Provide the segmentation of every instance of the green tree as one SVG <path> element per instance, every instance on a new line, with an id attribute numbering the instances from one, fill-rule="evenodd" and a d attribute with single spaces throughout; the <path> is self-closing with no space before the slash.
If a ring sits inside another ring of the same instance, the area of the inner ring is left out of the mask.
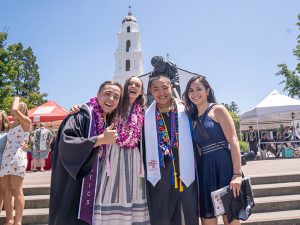
<path id="1" fill-rule="evenodd" d="M 39 80 L 40 82 L 40 75 L 38 71 L 39 68 L 36 62 L 36 57 L 35 57 L 31 48 L 24 49 L 22 43 L 11 44 L 6 47 L 5 42 L 7 38 L 7 33 L 0 33 L 0 58 L 1 56 L 0 72 L 1 76 L 0 81 L 1 88 L 0 95 L 0 107 L 5 110 L 9 111 L 12 101 L 13 96 L 20 96 L 22 100 L 26 102 L 29 108 L 32 108 L 45 102 L 44 98 L 48 95 L 45 93 L 40 93 Z"/>
<path id="2" fill-rule="evenodd" d="M 284 84 L 284 91 L 287 91 L 289 96 L 293 97 L 297 96 L 296 97 L 300 98 L 300 63 L 298 63 L 295 69 L 296 70 L 289 70 L 287 65 L 285 64 L 279 64 L 278 66 L 280 70 L 275 74 L 278 76 L 283 76 L 284 80 L 280 82 L 280 84 Z M 293 55 L 296 56 L 297 61 L 300 61 L 300 35 L 298 35 L 297 40 L 297 44 L 296 49 L 293 50 Z M 298 18 L 299 22 L 296 23 L 300 32 L 300 15 L 299 13 Z"/>
<path id="3" fill-rule="evenodd" d="M 239 108 L 237 104 L 233 101 L 232 101 L 229 106 L 229 110 L 237 114 L 239 113 Z"/>
<path id="4" fill-rule="evenodd" d="M 4 48 L 6 44 L 5 42 L 7 39 L 7 34 L 5 33 L 1 33 L 0 31 L 0 109 L 5 109 L 5 110 L 9 109 L 10 105 L 11 105 L 10 100 L 8 97 L 11 95 L 11 85 L 7 76 L 7 75 L 10 71 L 9 55 L 6 49 Z"/>
<path id="5" fill-rule="evenodd" d="M 239 140 L 241 140 L 240 131 L 240 126 L 238 112 L 239 112 L 239 108 L 237 104 L 233 101 L 232 100 L 231 104 L 223 103 L 221 104 L 224 105 L 226 107 L 230 114 L 234 122 L 235 127 L 237 135 Z"/>

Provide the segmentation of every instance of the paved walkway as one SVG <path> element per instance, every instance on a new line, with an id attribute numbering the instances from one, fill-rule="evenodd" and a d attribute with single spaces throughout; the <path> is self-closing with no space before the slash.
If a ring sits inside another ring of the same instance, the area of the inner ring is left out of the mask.
<path id="1" fill-rule="evenodd" d="M 244 167 L 243 165 L 243 170 L 246 175 L 251 177 L 256 176 L 262 176 L 279 174 L 300 173 L 300 158 L 291 158 L 287 159 L 279 158 L 270 158 L 272 159 L 264 160 L 248 161 L 246 165 Z"/>
<path id="2" fill-rule="evenodd" d="M 246 175 L 251 177 L 256 176 L 262 176 L 279 174 L 296 173 L 300 173 L 300 158 L 283 159 L 281 158 L 273 158 L 266 160 L 248 161 L 244 167 L 243 165 L 243 170 Z M 27 172 L 25 177 L 24 184 L 25 185 L 50 184 L 51 176 L 51 171 L 47 171 L 43 172 Z"/>

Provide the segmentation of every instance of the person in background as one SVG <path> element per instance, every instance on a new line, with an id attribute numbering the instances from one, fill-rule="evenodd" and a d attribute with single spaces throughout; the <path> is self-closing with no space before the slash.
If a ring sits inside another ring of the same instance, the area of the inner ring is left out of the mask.
<path id="1" fill-rule="evenodd" d="M 286 126 L 283 134 L 284 137 L 284 141 L 291 141 L 292 131 L 291 131 L 289 126 Z"/>
<path id="2" fill-rule="evenodd" d="M 283 149 L 283 143 L 277 143 L 280 142 L 284 141 L 284 140 L 281 133 L 278 132 L 275 138 L 274 139 L 275 143 L 276 142 L 275 144 L 276 158 L 280 157 L 280 155 Z"/>
<path id="3" fill-rule="evenodd" d="M 34 142 L 34 135 L 35 129 L 36 131 L 39 127 L 39 125 L 40 124 L 36 123 L 34 125 L 33 123 L 33 128 L 29 135 L 28 148 L 28 153 L 31 154 L 30 171 L 36 172 L 36 168 L 34 171 L 34 169 L 32 169 L 37 167 L 36 162 L 37 164 L 37 160 L 33 160 L 32 156 L 33 152 L 32 154 Z"/>
<path id="4" fill-rule="evenodd" d="M 56 138 L 57 134 L 54 130 L 53 134 L 50 146 L 50 150 L 52 153 L 53 154 L 55 146 Z"/>
<path id="5" fill-rule="evenodd" d="M 193 128 L 192 136 L 195 144 L 201 148 L 198 151 L 198 161 L 197 166 L 198 176 L 200 215 L 202 225 L 217 225 L 218 221 L 214 213 L 213 203 L 211 197 L 212 192 L 229 185 L 233 192 L 234 196 L 239 196 L 242 180 L 241 157 L 239 144 L 233 120 L 228 111 L 223 105 L 217 105 L 213 90 L 207 80 L 202 76 L 193 76 L 188 82 L 183 96 L 186 103 L 186 111 L 192 120 Z M 239 220 L 234 220 L 229 224 L 236 225 L 240 224 Z M 223 215 L 224 224 L 228 224 L 226 215 Z"/>
<path id="6" fill-rule="evenodd" d="M 1 169 L 1 164 L 4 150 L 6 146 L 7 140 L 7 134 L 9 127 L 9 122 L 7 114 L 4 110 L 0 110 L 0 171 Z M 2 178 L 0 176 L 0 212 L 1 212 L 3 205 L 3 198 L 2 194 L 1 185 Z"/>
<path id="7" fill-rule="evenodd" d="M 258 141 L 258 138 L 257 133 L 253 128 L 253 126 L 249 126 L 248 140 L 249 144 L 250 150 L 255 152 L 255 155 L 257 155 L 258 149 L 257 145 Z"/>
<path id="8" fill-rule="evenodd" d="M 33 131 L 33 142 L 32 159 L 32 163 L 31 167 L 32 171 L 36 171 L 37 169 L 37 165 L 41 166 L 40 167 L 40 171 L 44 171 L 45 164 L 45 160 L 47 159 L 49 151 L 50 145 L 50 141 L 52 137 L 52 132 L 48 129 L 46 128 L 44 123 L 40 123 L 40 127 Z"/>
<path id="9" fill-rule="evenodd" d="M 266 150 L 267 148 L 268 143 L 261 143 L 263 142 L 267 142 L 271 141 L 267 138 L 267 134 L 266 133 L 262 133 L 262 137 L 260 141 L 261 142 L 260 147 L 262 150 Z"/>
<path id="10" fill-rule="evenodd" d="M 23 146 L 28 143 L 29 134 L 31 127 L 31 121 L 28 115 L 28 111 L 27 106 L 24 102 L 20 102 L 20 97 L 15 97 L 12 105 L 11 112 L 13 116 L 14 122 L 10 124 L 10 128 L 7 134 L 7 143 L 4 152 L 1 167 L 0 173 L 0 177 L 2 177 L 1 188 L 4 198 L 4 202 L 6 213 L 6 221 L 5 225 L 22 225 L 22 220 L 23 212 L 25 203 L 23 189 L 23 182 L 26 171 L 27 163 L 27 152 L 23 150 Z M 13 218 L 13 208 L 11 196 L 13 196 L 15 200 L 14 202 L 15 210 L 15 218 Z"/>

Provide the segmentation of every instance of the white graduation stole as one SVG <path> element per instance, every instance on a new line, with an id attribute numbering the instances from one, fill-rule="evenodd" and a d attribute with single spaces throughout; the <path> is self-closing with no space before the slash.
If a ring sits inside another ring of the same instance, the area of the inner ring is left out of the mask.
<path id="1" fill-rule="evenodd" d="M 188 117 L 184 109 L 183 105 L 175 101 L 177 106 L 178 114 L 178 125 L 179 147 L 179 162 L 180 178 L 183 183 L 188 187 L 195 179 L 195 173 L 194 152 L 189 121 Z M 159 153 L 157 132 L 155 111 L 156 107 L 156 103 L 155 100 L 147 110 L 145 114 L 145 135 L 146 157 L 147 175 L 147 179 L 154 187 L 161 178 L 159 160 Z"/>

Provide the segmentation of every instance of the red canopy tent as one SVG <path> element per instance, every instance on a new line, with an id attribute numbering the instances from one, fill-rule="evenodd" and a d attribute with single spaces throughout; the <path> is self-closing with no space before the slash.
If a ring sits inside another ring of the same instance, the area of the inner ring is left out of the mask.
<path id="1" fill-rule="evenodd" d="M 60 106 L 54 101 L 49 101 L 45 103 L 30 110 L 29 111 L 29 116 L 33 123 L 42 122 L 48 122 L 53 121 L 62 120 L 68 115 L 68 111 L 63 108 Z"/>
<path id="2" fill-rule="evenodd" d="M 32 121 L 34 123 L 46 122 L 50 122 L 52 128 L 53 122 L 54 121 L 58 122 L 58 126 L 64 118 L 68 115 L 68 111 L 63 108 L 60 106 L 54 101 L 49 101 L 45 103 L 30 110 L 29 111 L 29 117 Z M 49 154 L 45 162 L 45 170 L 51 169 L 51 161 L 52 153 L 49 153 Z M 28 161 L 27 170 L 30 170 L 32 157 L 31 154 L 27 154 Z"/>
<path id="3" fill-rule="evenodd" d="M 58 127 L 63 119 L 69 114 L 69 112 L 63 108 L 54 101 L 48 101 L 48 102 L 29 110 L 28 115 L 29 113 L 29 117 L 33 123 L 48 122 L 50 122 L 51 126 L 49 127 L 54 127 L 51 125 L 54 125 Z M 51 169 L 51 161 L 52 153 L 49 153 L 48 157 L 45 162 L 45 170 Z M 31 154 L 27 154 L 28 163 L 27 166 L 27 170 L 30 170 L 32 158 Z M 14 117 L 10 116 L 9 115 L 9 120 L 12 121 Z M 56 123 L 57 121 L 57 124 L 53 124 Z"/>

